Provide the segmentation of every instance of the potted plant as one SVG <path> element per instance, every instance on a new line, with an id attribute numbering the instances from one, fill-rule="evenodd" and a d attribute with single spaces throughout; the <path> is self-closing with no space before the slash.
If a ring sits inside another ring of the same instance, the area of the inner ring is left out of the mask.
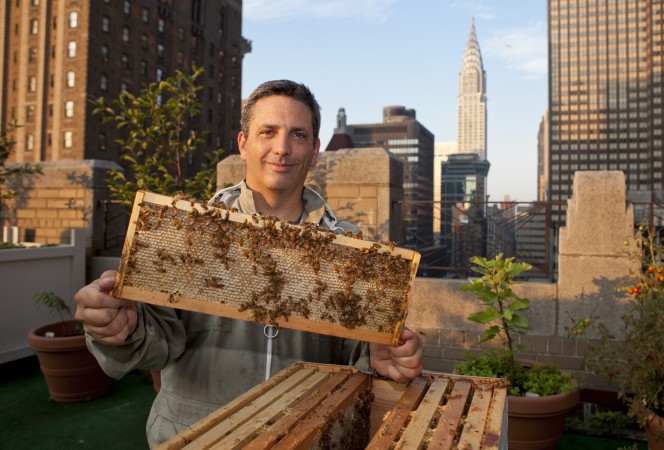
<path id="1" fill-rule="evenodd" d="M 486 350 L 476 358 L 470 354 L 465 362 L 457 363 L 455 368 L 458 374 L 467 375 L 506 378 L 511 384 L 508 400 L 508 440 L 510 449 L 555 449 L 563 429 L 565 418 L 576 406 L 579 400 L 579 389 L 571 376 L 551 366 L 519 360 L 515 353 L 523 348 L 517 344 L 517 336 L 530 328 L 524 313 L 529 306 L 529 299 L 518 296 L 512 289 L 517 277 L 523 272 L 531 269 L 530 264 L 514 262 L 514 258 L 505 258 L 500 254 L 491 260 L 481 257 L 471 257 L 471 270 L 481 275 L 460 289 L 473 292 L 484 308 L 470 315 L 469 320 L 485 325 L 484 336 L 479 343 L 499 341 L 498 347 Z"/>
<path id="2" fill-rule="evenodd" d="M 619 288 L 630 296 L 620 326 L 620 338 L 614 337 L 608 327 L 593 315 L 573 320 L 571 331 L 573 336 L 591 335 L 598 338 L 591 342 L 584 358 L 587 369 L 606 378 L 619 389 L 619 396 L 628 404 L 628 415 L 636 418 L 639 425 L 645 428 L 650 449 L 664 449 L 664 275 L 663 248 L 656 230 L 650 225 L 646 223 L 639 226 L 640 238 L 635 240 L 637 247 L 633 254 L 638 261 L 639 270 L 633 275 L 629 285 Z"/>
<path id="3" fill-rule="evenodd" d="M 62 298 L 50 291 L 43 291 L 35 294 L 33 300 L 35 305 L 42 305 L 48 309 L 50 313 L 57 312 L 60 317 L 60 321 L 37 327 L 28 333 L 28 344 L 37 354 L 41 369 L 46 380 L 50 396 L 55 402 L 66 403 L 77 402 L 87 400 L 101 396 L 109 390 L 112 380 L 104 373 L 94 357 L 87 349 L 85 341 L 85 336 L 80 322 L 72 319 L 65 319 L 65 314 L 71 314 L 70 308 Z"/>

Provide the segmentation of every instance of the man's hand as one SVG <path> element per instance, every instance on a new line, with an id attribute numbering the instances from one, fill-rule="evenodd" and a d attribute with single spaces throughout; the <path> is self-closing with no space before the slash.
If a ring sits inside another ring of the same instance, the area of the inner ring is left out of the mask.
<path id="1" fill-rule="evenodd" d="M 137 328 L 137 312 L 134 302 L 114 298 L 106 293 L 114 288 L 117 271 L 105 271 L 99 279 L 80 289 L 75 296 L 77 306 L 75 317 L 83 323 L 84 331 L 95 340 L 110 345 L 118 345 L 123 343 L 126 339 Z"/>
<path id="2" fill-rule="evenodd" d="M 400 335 L 401 345 L 394 347 L 382 344 L 370 343 L 371 365 L 379 375 L 389 378 L 395 381 L 405 383 L 418 376 L 422 372 L 423 356 L 423 351 L 420 340 L 415 333 L 404 327 Z"/>

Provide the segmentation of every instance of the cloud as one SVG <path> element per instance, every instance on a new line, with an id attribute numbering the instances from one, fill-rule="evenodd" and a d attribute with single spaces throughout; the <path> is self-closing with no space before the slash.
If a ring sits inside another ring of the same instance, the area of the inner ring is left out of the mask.
<path id="1" fill-rule="evenodd" d="M 246 20 L 260 22 L 313 18 L 318 19 L 350 19 L 360 22 L 371 22 L 378 23 L 385 22 L 391 14 L 391 5 L 403 0 L 244 0 L 243 15 Z"/>
<path id="2" fill-rule="evenodd" d="M 498 60 L 505 64 L 511 69 L 522 73 L 524 79 L 539 79 L 547 75 L 548 65 L 548 57 L 547 28 L 545 22 L 537 22 L 524 27 L 514 28 L 493 32 L 486 43 L 480 42 L 480 46 L 486 57 Z"/>

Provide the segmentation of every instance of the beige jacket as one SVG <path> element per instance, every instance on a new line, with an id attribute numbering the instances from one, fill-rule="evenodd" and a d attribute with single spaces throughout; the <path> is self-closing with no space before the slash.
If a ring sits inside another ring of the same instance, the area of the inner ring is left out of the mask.
<path id="1" fill-rule="evenodd" d="M 135 369 L 149 369 L 162 370 L 162 387 L 152 406 L 146 428 L 150 448 L 168 439 L 238 396 L 294 362 L 301 361 L 353 365 L 366 373 L 375 374 L 370 365 L 368 344 L 350 340 L 280 328 L 276 337 L 271 339 L 266 336 L 275 334 L 277 327 L 139 303 L 138 308 L 138 329 L 120 346 L 108 346 L 88 339 L 88 348 L 96 356 L 105 372 L 116 379 Z M 332 230 L 357 230 L 351 224 L 337 220 L 320 195 L 305 187 L 303 221 L 313 222 Z M 212 198 L 249 215 L 256 212 L 251 192 L 243 182 L 235 186 L 221 190 Z"/>

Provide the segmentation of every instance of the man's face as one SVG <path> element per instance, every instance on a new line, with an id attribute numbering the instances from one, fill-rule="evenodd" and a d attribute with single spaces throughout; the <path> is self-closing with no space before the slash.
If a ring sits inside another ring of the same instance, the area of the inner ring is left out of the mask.
<path id="1" fill-rule="evenodd" d="M 266 196 L 269 193 L 289 193 L 301 189 L 304 184 L 309 168 L 315 166 L 321 141 L 313 138 L 312 116 L 308 107 L 303 103 L 286 96 L 274 95 L 259 100 L 255 103 L 253 116 L 249 125 L 247 134 L 240 132 L 238 136 L 238 144 L 241 158 L 246 162 L 247 170 L 246 180 L 249 188 Z"/>

